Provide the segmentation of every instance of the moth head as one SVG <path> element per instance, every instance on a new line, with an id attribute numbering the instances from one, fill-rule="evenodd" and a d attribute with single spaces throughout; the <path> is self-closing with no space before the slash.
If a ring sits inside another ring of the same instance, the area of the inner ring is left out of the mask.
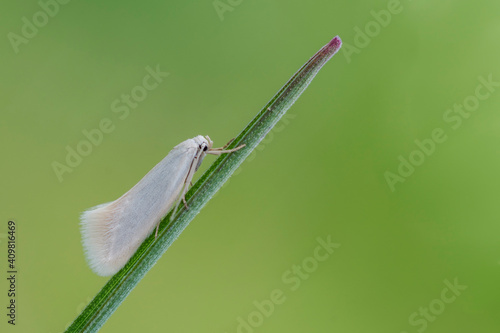
<path id="1" fill-rule="evenodd" d="M 213 144 L 213 143 L 208 136 L 203 137 L 198 135 L 197 140 L 198 146 L 201 151 L 202 152 L 199 152 L 197 164 L 194 171 L 198 170 L 198 169 L 207 153 L 212 148 Z"/>

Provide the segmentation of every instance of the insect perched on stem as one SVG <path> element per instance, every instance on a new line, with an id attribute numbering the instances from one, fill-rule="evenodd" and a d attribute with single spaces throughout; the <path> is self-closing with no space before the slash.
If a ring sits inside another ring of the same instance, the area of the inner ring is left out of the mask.
<path id="1" fill-rule="evenodd" d="M 188 209 L 185 197 L 194 174 L 201 164 L 206 154 L 218 155 L 237 151 L 246 145 L 242 145 L 233 149 L 225 150 L 229 143 L 225 146 L 220 148 L 213 148 L 213 143 L 208 136 L 204 137 L 200 135 L 180 143 L 170 151 L 168 155 L 151 170 L 131 189 L 115 201 L 99 205 L 83 212 L 81 216 L 81 229 L 84 249 L 89 265 L 96 274 L 103 276 L 113 275 L 124 266 L 151 232 L 156 228 L 156 238 L 160 221 L 170 210 L 175 203 L 175 207 L 170 219 L 173 220 L 181 200 Z"/>

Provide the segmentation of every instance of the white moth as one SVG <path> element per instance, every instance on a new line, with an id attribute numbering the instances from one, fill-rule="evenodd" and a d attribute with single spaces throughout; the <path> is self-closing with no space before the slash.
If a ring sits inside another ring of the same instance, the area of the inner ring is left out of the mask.
<path id="1" fill-rule="evenodd" d="M 125 265 L 142 243 L 156 227 L 156 236 L 158 231 L 159 222 L 169 211 L 177 201 L 172 217 L 175 215 L 175 211 L 181 199 L 186 206 L 185 196 L 195 172 L 198 168 L 206 154 L 218 155 L 235 151 L 243 147 L 245 145 L 229 150 L 224 150 L 226 146 L 221 148 L 212 148 L 213 144 L 209 137 L 197 136 L 179 144 L 171 150 L 167 156 L 150 171 L 133 187 L 117 200 L 91 208 L 81 214 L 81 229 L 84 249 L 89 265 L 96 274 L 103 276 L 113 275 Z"/>

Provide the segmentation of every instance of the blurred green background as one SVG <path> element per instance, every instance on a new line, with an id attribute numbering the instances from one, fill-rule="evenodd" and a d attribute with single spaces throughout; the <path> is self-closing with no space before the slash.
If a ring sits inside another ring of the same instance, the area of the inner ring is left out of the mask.
<path id="1" fill-rule="evenodd" d="M 7 221 L 14 218 L 18 227 L 18 314 L 16 327 L 6 325 L 7 281 L 2 277 L 2 332 L 62 332 L 107 281 L 87 268 L 80 241 L 79 214 L 88 207 L 119 198 L 178 143 L 197 134 L 209 135 L 218 147 L 235 137 L 286 81 L 316 51 L 338 33 L 345 47 L 327 64 L 286 117 L 205 208 L 105 324 L 101 332 L 342 332 L 500 332 L 500 288 L 500 177 L 500 86 L 483 86 L 479 78 L 500 82 L 499 50 L 500 3 L 489 1 L 318 1 L 314 2 L 266 1 L 72 1 L 66 4 L 43 1 L 3 3 L 1 14 L 0 74 L 1 142 L 1 270 L 5 274 Z M 53 169 L 54 160 L 64 165 L 68 146 L 74 149 L 86 138 L 82 131 L 96 129 L 103 118 L 111 119 L 114 127 L 60 182 Z M 142 84 L 149 66 L 170 74 L 126 115 L 113 112 L 112 103 Z M 322 262 L 313 260 L 318 237 L 341 245 Z M 438 128 L 447 136 L 427 156 L 420 152 L 415 140 L 426 142 Z M 285 300 L 271 311 L 258 310 L 276 289 L 282 292 Z M 408 161 L 410 154 L 419 165 L 406 177 L 398 176 L 401 158 Z M 459 113 L 448 109 L 465 101 L 473 111 Z M 405 181 L 387 182 L 387 171 Z M 215 158 L 207 157 L 198 178 Z M 301 283 L 298 288 L 288 280 L 292 276 Z M 474 98 L 477 88 L 484 98 Z"/>

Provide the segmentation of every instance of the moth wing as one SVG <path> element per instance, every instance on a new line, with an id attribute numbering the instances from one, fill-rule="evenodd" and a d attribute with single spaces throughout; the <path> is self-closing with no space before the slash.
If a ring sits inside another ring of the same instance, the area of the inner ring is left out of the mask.
<path id="1" fill-rule="evenodd" d="M 114 274 L 124 266 L 145 239 L 168 212 L 177 200 L 184 184 L 187 175 L 198 149 L 198 144 L 191 138 L 178 145 L 131 189 L 115 201 L 94 207 L 84 212 L 81 217 L 81 224 L 83 244 L 89 265 L 98 275 L 105 276 Z"/>

